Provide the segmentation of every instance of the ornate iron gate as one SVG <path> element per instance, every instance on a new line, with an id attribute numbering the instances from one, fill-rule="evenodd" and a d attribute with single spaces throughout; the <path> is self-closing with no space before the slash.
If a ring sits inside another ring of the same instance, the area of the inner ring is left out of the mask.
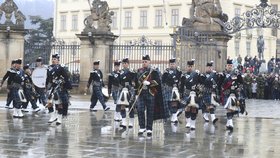
<path id="1" fill-rule="evenodd" d="M 24 48 L 24 64 L 29 64 L 33 69 L 35 66 L 37 57 L 41 57 L 43 58 L 43 62 L 46 66 L 50 64 L 51 55 L 57 53 L 60 55 L 60 63 L 64 65 L 67 70 L 71 73 L 71 80 L 74 85 L 78 83 L 79 83 L 80 65 L 80 45 L 70 45 L 64 44 L 44 45 L 31 45 L 27 43 L 25 43 Z"/>
<path id="2" fill-rule="evenodd" d="M 141 40 L 138 42 L 131 42 L 130 44 L 120 45 L 111 45 L 110 48 L 110 72 L 113 68 L 113 65 L 112 65 L 114 61 L 121 60 L 127 56 L 130 60 L 130 64 L 131 68 L 137 69 L 141 67 L 142 63 L 142 56 L 148 54 L 151 58 L 151 64 L 158 68 L 161 71 L 165 70 L 168 67 L 169 63 L 169 59 L 173 57 L 177 57 L 174 51 L 174 46 L 170 45 L 157 45 L 156 43 L 149 41 L 144 37 L 146 36 L 142 36 Z"/>

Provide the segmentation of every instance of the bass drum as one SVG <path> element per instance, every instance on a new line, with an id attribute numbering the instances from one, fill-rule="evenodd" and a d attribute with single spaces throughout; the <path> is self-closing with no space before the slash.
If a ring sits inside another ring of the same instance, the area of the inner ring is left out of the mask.
<path id="1" fill-rule="evenodd" d="M 104 101 L 107 102 L 110 98 L 110 96 L 108 94 L 108 89 L 104 87 L 102 87 L 102 91 L 101 89 L 104 99 Z M 91 95 L 93 93 L 92 89 L 93 91 L 92 85 L 90 89 L 89 87 L 89 91 Z"/>
<path id="2" fill-rule="evenodd" d="M 37 67 L 37 69 L 36 67 L 32 73 L 32 76 L 31 77 L 34 85 L 40 88 L 44 88 L 46 87 L 45 83 L 46 85 L 47 73 L 47 68 L 45 67 Z"/>

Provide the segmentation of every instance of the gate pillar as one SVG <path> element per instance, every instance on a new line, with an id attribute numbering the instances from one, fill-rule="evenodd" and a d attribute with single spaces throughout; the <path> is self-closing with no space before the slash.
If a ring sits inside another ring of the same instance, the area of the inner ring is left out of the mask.
<path id="1" fill-rule="evenodd" d="M 108 75 L 110 68 L 110 47 L 118 36 L 116 36 L 112 34 L 94 34 L 90 36 L 87 35 L 89 34 L 79 34 L 77 35 L 81 42 L 80 45 L 80 84 L 79 82 L 80 91 L 82 93 L 87 83 L 90 73 L 93 69 L 93 62 L 96 60 L 100 60 L 100 68 L 103 74 L 103 78 L 105 83 L 106 84 L 108 80 Z"/>
<path id="2" fill-rule="evenodd" d="M 2 23 L 0 23 L 0 68 L 1 66 L 0 73 L 0 77 L 3 77 L 6 72 L 11 66 L 11 61 L 14 59 L 23 58 L 24 50 L 24 34 L 25 36 L 24 23 L 26 19 L 26 18 L 23 14 L 18 8 L 17 4 L 12 0 L 10 1 L 6 1 L 1 4 L 0 5 L 1 6 L 0 13 L 0 18 Z"/>

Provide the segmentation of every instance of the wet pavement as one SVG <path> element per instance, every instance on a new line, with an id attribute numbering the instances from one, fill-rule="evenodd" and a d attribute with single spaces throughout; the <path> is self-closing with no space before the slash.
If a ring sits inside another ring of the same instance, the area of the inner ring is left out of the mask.
<path id="1" fill-rule="evenodd" d="M 280 101 L 248 100 L 247 103 L 249 115 L 245 116 L 235 117 L 234 122 L 235 127 L 232 133 L 225 130 L 226 118 L 224 109 L 221 107 L 217 107 L 217 115 L 219 119 L 216 126 L 210 124 L 205 124 L 201 117 L 200 112 L 195 131 L 188 131 L 185 127 L 185 122 L 184 115 L 179 116 L 179 126 L 174 126 L 169 122 L 156 121 L 154 124 L 153 136 L 150 138 L 145 136 L 141 137 L 138 136 L 138 124 L 136 118 L 134 128 L 126 131 L 120 129 L 118 124 L 112 120 L 114 114 L 112 110 L 104 112 L 98 104 L 99 112 L 88 112 L 89 103 L 86 97 L 73 96 L 71 99 L 70 114 L 64 121 L 62 125 L 58 126 L 54 124 L 46 124 L 49 118 L 48 114 L 43 111 L 37 114 L 31 111 L 27 113 L 23 119 L 16 119 L 12 118 L 12 110 L 7 110 L 3 108 L 5 101 L 0 101 L 0 115 L 1 119 L 0 130 L 0 157 L 26 157 L 30 158 L 49 157 L 57 158 L 74 157 L 74 158 L 85 157 L 145 157 L 150 158 L 169 157 L 184 157 L 221 158 L 226 157 L 270 158 L 279 157 L 280 153 Z M 107 103 L 114 109 L 112 102 Z"/>

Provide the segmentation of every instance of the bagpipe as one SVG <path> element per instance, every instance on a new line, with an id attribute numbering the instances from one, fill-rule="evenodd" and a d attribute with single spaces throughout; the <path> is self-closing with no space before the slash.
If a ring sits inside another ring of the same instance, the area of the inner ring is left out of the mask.
<path id="1" fill-rule="evenodd" d="M 47 108 L 53 107 L 53 103 L 58 104 L 62 103 L 60 101 L 60 100 L 58 92 L 61 91 L 62 87 L 63 82 L 64 84 L 64 80 L 62 78 L 58 79 L 57 78 L 53 80 L 53 84 L 49 89 L 47 92 L 47 97 L 48 99 L 46 107 L 49 107 Z"/>
<path id="2" fill-rule="evenodd" d="M 144 81 L 147 81 L 150 77 L 154 69 L 152 68 L 150 68 L 150 71 L 148 75 L 142 80 L 141 84 L 136 91 L 135 98 L 132 104 L 131 108 L 128 113 L 129 115 L 130 113 L 133 109 L 138 99 L 138 97 L 141 93 L 144 87 Z"/>
<path id="3" fill-rule="evenodd" d="M 235 114 L 240 114 L 238 113 L 244 114 L 245 112 L 245 115 L 248 115 L 248 113 L 246 109 L 246 103 L 244 98 L 237 98 L 236 95 L 237 94 L 231 93 L 224 107 L 226 109 L 228 109 L 235 112 Z"/>

